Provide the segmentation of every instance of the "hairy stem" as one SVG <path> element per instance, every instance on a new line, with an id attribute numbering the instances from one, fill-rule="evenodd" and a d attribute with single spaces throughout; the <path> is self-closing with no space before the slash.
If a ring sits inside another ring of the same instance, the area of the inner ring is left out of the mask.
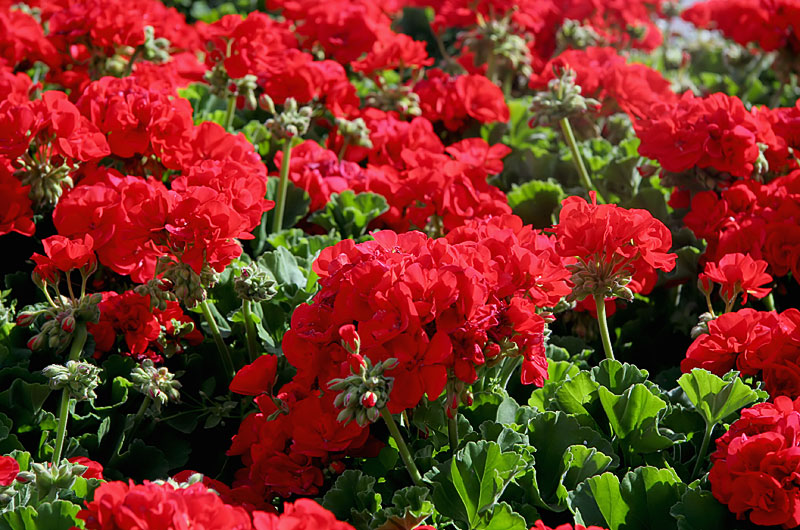
<path id="1" fill-rule="evenodd" d="M 53 453 L 52 463 L 56 466 L 60 462 L 66 435 L 66 430 L 69 414 L 69 409 L 71 398 L 68 388 L 64 388 L 62 391 L 55 445 Z M 88 333 L 85 322 L 79 321 L 76 325 L 73 335 L 68 360 L 74 361 L 78 360 L 86 342 Z"/>
<path id="2" fill-rule="evenodd" d="M 288 187 L 288 178 L 290 163 L 292 144 L 292 139 L 288 138 L 284 141 L 283 150 L 283 157 L 280 170 L 280 176 L 277 200 L 274 212 L 272 232 L 277 233 L 281 231 L 286 204 L 286 200 Z"/>
<path id="3" fill-rule="evenodd" d="M 248 350 L 250 361 L 253 362 L 257 359 L 260 354 L 257 342 L 257 337 L 255 327 L 252 318 L 252 302 L 249 300 L 243 300 L 242 305 L 242 311 L 245 322 L 245 326 Z"/>
<path id="4" fill-rule="evenodd" d="M 223 340 L 216 321 L 211 311 L 211 303 L 207 300 L 203 300 L 200 305 L 204 316 L 209 326 L 226 371 L 229 377 L 233 377 L 235 370 L 230 353 L 224 341 Z"/>
<path id="5" fill-rule="evenodd" d="M 569 119 L 567 117 L 560 119 L 560 125 L 571 154 L 574 163 L 578 172 L 582 186 L 588 191 L 595 191 L 597 195 L 597 199 L 602 203 L 606 202 L 593 183 L 580 153 L 578 147 Z"/>
<path id="6" fill-rule="evenodd" d="M 597 318 L 603 345 L 606 357 L 608 359 L 614 360 L 614 355 L 607 322 L 604 297 L 601 295 L 594 295 L 597 313 Z"/>
<path id="7" fill-rule="evenodd" d="M 385 406 L 379 411 L 397 445 L 401 457 L 415 485 L 419 486 L 423 485 L 422 477 L 413 460 L 413 458 L 400 432 L 398 427 L 391 414 Z"/>

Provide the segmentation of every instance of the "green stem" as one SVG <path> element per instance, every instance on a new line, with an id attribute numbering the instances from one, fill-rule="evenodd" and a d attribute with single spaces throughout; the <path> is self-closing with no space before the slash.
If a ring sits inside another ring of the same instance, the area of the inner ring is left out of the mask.
<path id="1" fill-rule="evenodd" d="M 230 353 L 226 345 L 223 340 L 216 321 L 211 311 L 210 302 L 206 299 L 201 302 L 201 309 L 211 331 L 218 350 L 220 354 L 224 367 L 229 377 L 233 377 L 235 370 Z"/>
<path id="2" fill-rule="evenodd" d="M 66 435 L 66 430 L 69 414 L 69 409 L 71 398 L 68 388 L 64 388 L 62 391 L 55 445 L 53 453 L 52 463 L 57 466 L 61 459 L 64 444 Z M 85 345 L 88 333 L 85 322 L 79 321 L 74 331 L 71 345 L 68 360 L 75 361 L 79 359 Z"/>
<path id="3" fill-rule="evenodd" d="M 603 295 L 594 295 L 596 306 L 598 323 L 605 353 L 607 359 L 614 360 L 614 356 L 607 321 L 605 307 L 605 301 Z"/>
<path id="4" fill-rule="evenodd" d="M 136 60 L 143 51 L 143 47 L 137 47 L 134 52 L 126 66 L 123 77 L 129 77 L 132 73 L 134 64 Z"/>
<path id="5" fill-rule="evenodd" d="M 380 411 L 381 415 L 388 427 L 391 435 L 394 439 L 397 445 L 401 457 L 415 485 L 422 486 L 423 482 L 420 473 L 415 464 L 408 448 L 391 414 L 385 406 Z"/>
<path id="6" fill-rule="evenodd" d="M 243 316 L 245 321 L 245 326 L 248 350 L 250 361 L 253 362 L 257 359 L 260 354 L 257 342 L 256 332 L 254 324 L 252 320 L 252 313 L 251 309 L 252 303 L 250 300 L 243 300 L 242 307 Z"/>
<path id="7" fill-rule="evenodd" d="M 231 95 L 228 99 L 225 117 L 224 120 L 224 126 L 226 131 L 231 131 L 235 114 L 237 97 L 235 95 Z"/>
<path id="8" fill-rule="evenodd" d="M 603 197 L 594 185 L 589 174 L 582 157 L 579 151 L 576 139 L 568 118 L 565 117 L 560 120 L 560 125 L 570 151 L 574 163 L 578 172 L 582 186 L 588 191 L 596 191 L 597 199 L 602 203 L 606 203 Z"/>
<path id="9" fill-rule="evenodd" d="M 692 472 L 691 479 L 692 481 L 696 478 L 701 466 L 701 464 L 704 460 L 710 442 L 711 436 L 714 427 L 714 423 L 710 425 L 706 424 L 706 427 L 703 440 L 698 454 L 697 459 Z"/>
<path id="10" fill-rule="evenodd" d="M 116 461 L 121 453 L 122 447 L 127 436 L 131 434 L 135 433 L 140 422 L 152 401 L 150 396 L 145 395 L 143 400 L 132 422 L 128 426 L 127 421 L 125 427 L 118 437 L 112 456 L 111 462 Z"/>
<path id="11" fill-rule="evenodd" d="M 499 380 L 501 385 L 501 388 L 506 389 L 510 380 L 519 364 L 522 357 L 507 357 L 503 362 L 499 376 Z"/>
<path id="12" fill-rule="evenodd" d="M 283 150 L 283 157 L 280 170 L 280 176 L 278 194 L 273 220 L 272 232 L 277 233 L 281 231 L 283 219 L 286 204 L 286 199 L 288 187 L 288 177 L 290 165 L 292 142 L 292 138 L 288 138 L 284 141 Z"/>
<path id="13" fill-rule="evenodd" d="M 776 311 L 776 309 L 772 292 L 770 292 L 763 300 L 764 303 L 768 311 Z"/>
<path id="14" fill-rule="evenodd" d="M 448 418 L 448 434 L 450 446 L 450 450 L 452 454 L 455 454 L 458 448 L 459 443 L 458 430 L 458 409 L 456 409 L 452 412 L 453 416 Z"/>

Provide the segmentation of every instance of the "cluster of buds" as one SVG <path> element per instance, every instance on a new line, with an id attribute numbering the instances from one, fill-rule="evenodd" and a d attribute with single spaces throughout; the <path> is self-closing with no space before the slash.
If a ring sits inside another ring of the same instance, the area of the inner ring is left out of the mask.
<path id="1" fill-rule="evenodd" d="M 209 85 L 209 93 L 221 99 L 226 99 L 232 95 L 232 93 L 229 89 L 231 86 L 231 80 L 221 60 L 210 69 L 205 72 L 204 77 L 204 81 Z M 207 45 L 213 46 L 212 42 Z"/>
<path id="2" fill-rule="evenodd" d="M 599 46 L 603 44 L 603 39 L 592 26 L 587 25 L 583 25 L 578 21 L 571 19 L 566 19 L 557 34 L 557 49 L 561 50 L 574 49 L 583 49 L 594 46 Z"/>
<path id="3" fill-rule="evenodd" d="M 181 384 L 176 380 L 174 375 L 165 367 L 156 368 L 152 360 L 144 359 L 141 364 L 132 370 L 131 375 L 131 379 L 134 384 L 136 389 L 151 399 L 155 404 L 157 410 L 170 401 L 177 402 L 181 399 L 179 391 Z"/>
<path id="4" fill-rule="evenodd" d="M 58 353 L 64 351 L 71 343 L 73 334 L 78 322 L 98 322 L 100 314 L 98 305 L 102 299 L 102 294 L 96 293 L 87 295 L 73 301 L 64 297 L 58 297 L 58 305 L 36 310 L 27 309 L 17 314 L 16 325 L 23 327 L 29 327 L 39 321 L 43 320 L 38 333 L 28 341 L 27 347 L 35 352 L 46 348 Z"/>
<path id="5" fill-rule="evenodd" d="M 22 167 L 14 172 L 24 186 L 30 186 L 29 196 L 36 211 L 50 211 L 55 207 L 65 189 L 70 189 L 75 185 L 71 175 L 79 166 L 71 165 L 62 160 L 59 165 L 53 165 L 54 157 L 44 158 L 37 162 L 28 153 L 18 159 Z"/>
<path id="6" fill-rule="evenodd" d="M 140 55 L 145 61 L 162 64 L 170 60 L 170 55 L 169 51 L 171 44 L 169 40 L 162 37 L 156 38 L 154 28 L 148 25 L 144 27 L 145 42 L 137 48 L 133 55 Z M 133 61 L 134 57 L 130 59 Z"/>
<path id="7" fill-rule="evenodd" d="M 185 481 L 179 482 L 171 477 L 165 480 L 163 479 L 158 479 L 151 482 L 159 485 L 165 485 L 167 484 L 171 486 L 175 489 L 185 489 L 193 485 L 198 483 L 202 483 L 204 476 L 202 473 L 197 473 L 197 472 L 188 476 Z"/>
<path id="8" fill-rule="evenodd" d="M 291 139 L 297 137 L 301 137 L 307 133 L 310 126 L 313 113 L 313 108 L 310 106 L 299 106 L 297 102 L 294 98 L 287 98 L 284 103 L 281 112 L 277 112 L 273 100 L 266 94 L 262 94 L 259 99 L 258 103 L 261 108 L 273 114 L 275 117 L 268 119 L 265 123 L 265 128 L 270 131 L 273 137 L 279 139 Z"/>
<path id="9" fill-rule="evenodd" d="M 524 37 L 516 33 L 512 23 L 510 14 L 502 19 L 486 19 L 478 13 L 478 24 L 462 38 L 464 46 L 474 53 L 476 63 L 486 63 L 491 65 L 489 74 L 498 74 L 498 78 L 503 79 L 511 75 L 529 78 L 532 73 L 531 64 L 531 54 Z"/>
<path id="10" fill-rule="evenodd" d="M 341 326 L 339 333 L 342 338 L 342 344 L 349 354 L 351 373 L 348 377 L 332 379 L 328 384 L 328 389 L 339 392 L 335 398 L 334 406 L 341 410 L 336 420 L 346 424 L 354 419 L 362 427 L 377 420 L 380 415 L 380 411 L 387 405 L 394 379 L 383 374 L 399 365 L 397 359 L 391 358 L 373 365 L 369 359 L 364 357 L 360 353 L 360 338 L 352 325 Z"/>
<path id="11" fill-rule="evenodd" d="M 754 163 L 753 178 L 755 180 L 763 182 L 763 176 L 769 172 L 769 164 L 765 156 L 765 152 L 770 148 L 766 144 L 759 142 L 757 145 L 759 149 L 759 155 Z"/>
<path id="12" fill-rule="evenodd" d="M 388 112 L 396 112 L 403 116 L 410 117 L 421 115 L 420 100 L 418 94 L 412 91 L 411 85 L 397 85 L 381 84 L 377 87 L 377 91 L 369 94 L 365 98 L 365 106 L 372 107 Z"/>
<path id="13" fill-rule="evenodd" d="M 171 318 L 170 322 L 172 329 L 169 334 L 164 324 L 161 325 L 161 329 L 158 337 L 156 340 L 159 346 L 159 350 L 167 359 L 178 353 L 182 353 L 184 349 L 180 339 L 185 337 L 195 330 L 195 324 L 192 322 L 183 322 Z"/>
<path id="14" fill-rule="evenodd" d="M 234 280 L 234 290 L 236 294 L 240 299 L 255 302 L 261 302 L 271 300 L 277 293 L 277 283 L 267 271 L 253 263 L 241 268 L 239 274 Z"/>
<path id="15" fill-rule="evenodd" d="M 177 297 L 170 290 L 173 284 L 164 281 L 160 278 L 156 278 L 148 281 L 147 283 L 138 285 L 133 289 L 138 295 L 150 297 L 150 308 L 162 311 L 166 310 L 168 301 L 176 301 Z"/>
<path id="16" fill-rule="evenodd" d="M 574 285 L 573 290 L 567 297 L 568 301 L 579 301 L 589 296 L 600 296 L 604 298 L 614 297 L 632 301 L 634 297 L 631 289 L 627 286 L 631 280 L 630 270 L 626 267 L 617 268 L 618 263 L 613 262 L 581 261 L 566 267 L 572 272 L 571 280 Z"/>
<path id="17" fill-rule="evenodd" d="M 70 360 L 65 365 L 52 364 L 46 367 L 42 370 L 43 375 L 49 379 L 49 385 L 51 389 L 56 390 L 66 388 L 71 398 L 81 401 L 96 398 L 95 389 L 100 384 L 100 378 L 101 368 L 86 362 Z"/>
<path id="18" fill-rule="evenodd" d="M 548 90 L 537 93 L 532 100 L 531 107 L 534 117 L 531 121 L 531 126 L 551 125 L 558 122 L 562 119 L 586 113 L 590 107 L 600 106 L 600 102 L 592 98 L 587 98 L 581 95 L 582 89 L 575 81 L 576 75 L 574 71 L 568 68 L 562 71 L 559 76 L 551 80 L 548 84 Z"/>
<path id="19" fill-rule="evenodd" d="M 173 261 L 168 257 L 160 257 L 155 273 L 161 273 L 161 285 L 156 288 L 166 287 L 176 299 L 188 308 L 193 308 L 206 299 L 207 295 L 205 287 L 209 287 L 215 283 L 214 274 L 207 275 L 205 268 L 199 276 L 189 265 Z M 160 295 L 166 300 L 169 295 Z"/>
<path id="20" fill-rule="evenodd" d="M 373 147 L 370 137 L 370 131 L 362 118 L 357 118 L 352 120 L 336 117 L 335 122 L 338 132 L 344 139 L 346 145 L 358 146 L 370 149 Z"/>
<path id="21" fill-rule="evenodd" d="M 77 478 L 82 475 L 87 471 L 88 467 L 77 463 L 72 463 L 64 458 L 57 466 L 50 463 L 32 463 L 30 466 L 30 472 L 21 472 L 18 476 L 18 480 L 22 474 L 23 481 L 35 481 L 35 485 L 40 499 L 51 497 L 54 490 L 67 490 L 73 486 Z"/>

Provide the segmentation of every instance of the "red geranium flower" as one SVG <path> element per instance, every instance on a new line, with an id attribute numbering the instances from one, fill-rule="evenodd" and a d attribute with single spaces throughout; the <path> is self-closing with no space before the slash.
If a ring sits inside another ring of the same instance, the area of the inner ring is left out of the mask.
<path id="1" fill-rule="evenodd" d="M 726 302 L 733 299 L 739 294 L 743 295 L 742 303 L 747 303 L 748 293 L 758 298 L 763 298 L 771 291 L 771 287 L 763 287 L 763 284 L 771 282 L 773 277 L 765 273 L 768 266 L 767 262 L 762 260 L 755 260 L 748 255 L 740 253 L 726 254 L 719 262 L 710 262 L 706 264 L 704 273 L 700 274 L 701 282 L 705 279 L 721 284 L 720 291 Z"/>
<path id="2" fill-rule="evenodd" d="M 94 251 L 94 239 L 88 234 L 80 238 L 71 239 L 67 237 L 56 235 L 47 238 L 42 241 L 46 255 L 35 253 L 30 258 L 37 264 L 33 272 L 44 279 L 53 282 L 57 281 L 57 271 L 66 272 L 75 269 L 83 269 L 87 271 L 93 269 L 96 263 L 96 257 Z"/>
<path id="3" fill-rule="evenodd" d="M 0 486 L 10 486 L 16 479 L 16 477 L 20 470 L 17 460 L 10 456 L 0 456 Z"/>

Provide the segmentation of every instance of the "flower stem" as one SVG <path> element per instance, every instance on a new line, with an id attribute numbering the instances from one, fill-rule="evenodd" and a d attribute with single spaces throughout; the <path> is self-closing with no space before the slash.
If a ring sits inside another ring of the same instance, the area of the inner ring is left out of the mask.
<path id="1" fill-rule="evenodd" d="M 57 466 L 61 459 L 64 444 L 66 435 L 66 430 L 69 414 L 69 408 L 71 397 L 68 389 L 64 388 L 62 391 L 55 445 L 53 453 L 52 463 Z M 76 325 L 73 335 L 68 360 L 74 361 L 78 360 L 83 350 L 88 334 L 85 322 L 79 321 Z"/>
<path id="2" fill-rule="evenodd" d="M 448 417 L 448 433 L 451 453 L 455 454 L 458 448 L 459 443 L 458 432 L 458 409 L 455 409 L 452 413 L 452 417 Z"/>
<path id="3" fill-rule="evenodd" d="M 569 119 L 565 117 L 560 120 L 560 125 L 570 151 L 574 163 L 578 172 L 582 186 L 588 191 L 595 191 L 597 195 L 597 199 L 602 203 L 606 202 L 593 183 L 580 153 L 578 147 Z"/>
<path id="4" fill-rule="evenodd" d="M 413 460 L 413 458 L 399 430 L 399 429 L 387 407 L 383 407 L 380 411 L 381 415 L 388 427 L 391 435 L 394 439 L 397 445 L 401 457 L 415 485 L 419 486 L 423 485 L 422 477 Z"/>
<path id="5" fill-rule="evenodd" d="M 251 309 L 252 303 L 250 300 L 243 300 L 242 305 L 242 311 L 245 322 L 245 326 L 248 350 L 250 361 L 253 362 L 257 359 L 260 354 L 257 342 L 256 332 L 254 324 L 252 321 L 252 313 Z"/>
<path id="6" fill-rule="evenodd" d="M 712 432 L 715 425 L 713 424 L 706 424 L 706 426 L 703 440 L 701 444 L 700 450 L 697 456 L 697 459 L 692 472 L 691 479 L 692 481 L 696 478 L 700 468 L 701 464 L 704 460 L 710 441 Z"/>
<path id="7" fill-rule="evenodd" d="M 607 322 L 604 297 L 601 295 L 594 295 L 597 313 L 597 318 L 606 358 L 608 359 L 615 360 Z"/>
<path id="8" fill-rule="evenodd" d="M 283 150 L 283 157 L 280 170 L 280 176 L 278 194 L 273 220 L 272 232 L 277 233 L 281 231 L 282 227 L 284 213 L 286 205 L 286 199 L 288 187 L 288 177 L 290 165 L 292 142 L 292 138 L 288 138 L 284 141 Z"/>
<path id="9" fill-rule="evenodd" d="M 228 99 L 225 117 L 224 118 L 224 127 L 226 131 L 231 131 L 235 114 L 237 97 L 235 95 L 231 95 Z"/>
<path id="10" fill-rule="evenodd" d="M 503 362 L 500 372 L 499 377 L 500 384 L 502 389 L 506 389 L 510 380 L 519 364 L 522 357 L 507 357 Z"/>
<path id="11" fill-rule="evenodd" d="M 219 352 L 225 369 L 229 377 L 233 376 L 235 371 L 230 353 L 226 345 L 223 340 L 216 321 L 211 311 L 210 302 L 206 299 L 201 302 L 201 308 L 204 316 L 208 324 Z"/>
<path id="12" fill-rule="evenodd" d="M 121 453 L 122 447 L 127 436 L 133 434 L 136 430 L 142 418 L 152 402 L 152 397 L 145 395 L 143 401 L 138 410 L 131 423 L 126 425 L 123 429 L 118 438 L 112 455 L 111 462 L 115 462 Z"/>
<path id="13" fill-rule="evenodd" d="M 773 294 L 770 292 L 763 300 L 764 303 L 768 311 L 776 311 Z"/>

